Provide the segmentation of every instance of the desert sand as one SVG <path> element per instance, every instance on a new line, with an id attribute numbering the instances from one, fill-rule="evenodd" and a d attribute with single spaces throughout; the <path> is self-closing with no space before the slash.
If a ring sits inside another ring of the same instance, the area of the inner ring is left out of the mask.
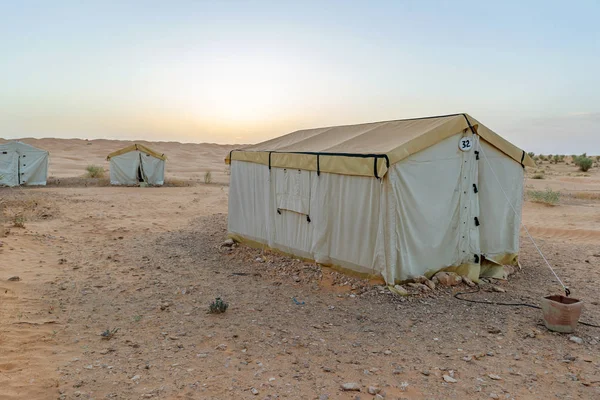
<path id="1" fill-rule="evenodd" d="M 374 399 L 368 387 L 377 388 L 386 399 L 600 399 L 600 329 L 580 325 L 573 335 L 552 333 L 543 326 L 540 310 L 469 303 L 454 299 L 454 292 L 474 290 L 463 285 L 407 297 L 396 296 L 376 284 L 348 277 L 313 264 L 242 246 L 229 249 L 221 246 L 226 236 L 228 177 L 223 159 L 233 147 L 208 144 L 142 143 L 168 155 L 167 178 L 184 184 L 155 188 L 97 186 L 83 177 L 87 164 L 107 165 L 105 155 L 132 142 L 101 140 L 24 139 L 28 143 L 50 151 L 50 185 L 38 188 L 0 188 L 0 399 L 131 399 L 146 398 L 169 399 Z M 582 320 L 600 324 L 600 169 L 595 167 L 585 174 L 572 165 L 541 163 L 545 179 L 531 179 L 537 170 L 527 171 L 526 191 L 554 189 L 563 194 L 557 206 L 525 201 L 523 220 L 558 273 L 585 304 Z M 481 292 L 467 296 L 472 299 L 539 304 L 541 296 L 560 293 L 560 287 L 527 238 L 522 236 L 521 269 L 508 280 L 481 284 Z M 208 304 L 220 296 L 231 305 L 224 315 L 207 314 Z M 340 384 L 355 382 L 360 391 L 341 391 Z M 203 175 L 212 170 L 215 184 L 204 184 Z M 109 340 L 100 334 L 118 329 Z M 456 382 L 445 382 L 443 375 L 453 377 Z"/>

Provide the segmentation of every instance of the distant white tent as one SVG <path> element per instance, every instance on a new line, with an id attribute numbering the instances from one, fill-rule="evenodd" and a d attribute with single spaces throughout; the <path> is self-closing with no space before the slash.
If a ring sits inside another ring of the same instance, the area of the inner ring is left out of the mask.
<path id="1" fill-rule="evenodd" d="M 143 183 L 154 185 L 164 185 L 164 173 L 166 156 L 156 152 L 149 148 L 140 144 L 134 144 L 114 152 L 108 155 L 106 159 L 110 161 L 110 181 L 112 185 L 136 185 Z"/>
<path id="2" fill-rule="evenodd" d="M 0 144 L 0 186 L 39 185 L 46 185 L 48 170 L 48 152 L 18 141 L 14 141 L 3 144 Z"/>

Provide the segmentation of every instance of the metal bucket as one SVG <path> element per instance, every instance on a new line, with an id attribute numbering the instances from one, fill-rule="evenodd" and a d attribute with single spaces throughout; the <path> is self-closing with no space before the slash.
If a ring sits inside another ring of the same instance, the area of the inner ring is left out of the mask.
<path id="1" fill-rule="evenodd" d="M 541 304 L 545 326 L 550 330 L 563 333 L 570 333 L 574 331 L 576 327 L 583 308 L 583 304 L 580 300 L 560 295 L 553 295 L 544 297 Z"/>

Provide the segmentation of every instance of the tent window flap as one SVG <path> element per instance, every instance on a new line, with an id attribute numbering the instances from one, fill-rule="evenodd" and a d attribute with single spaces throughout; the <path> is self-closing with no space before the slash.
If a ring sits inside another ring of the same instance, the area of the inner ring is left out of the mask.
<path id="1" fill-rule="evenodd" d="M 310 206 L 310 171 L 301 170 L 277 169 L 275 182 L 276 186 L 276 201 L 278 210 L 286 210 L 308 215 Z"/>

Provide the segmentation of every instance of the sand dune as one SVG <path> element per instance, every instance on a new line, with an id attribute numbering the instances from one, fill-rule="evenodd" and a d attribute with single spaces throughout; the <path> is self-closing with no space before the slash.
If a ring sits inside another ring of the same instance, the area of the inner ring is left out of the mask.
<path id="1" fill-rule="evenodd" d="M 112 152 L 137 142 L 167 155 L 166 178 L 170 178 L 199 180 L 203 178 L 206 171 L 211 170 L 214 182 L 228 182 L 225 172 L 226 168 L 224 159 L 230 150 L 242 147 L 244 145 L 221 145 L 209 143 L 198 144 L 194 143 L 133 141 L 99 139 L 93 140 L 45 138 L 41 139 L 26 138 L 18 140 L 50 152 L 49 169 L 49 176 L 61 178 L 81 176 L 85 174 L 85 168 L 90 164 L 100 165 L 109 170 L 109 164 L 105 157 Z M 6 141 L 0 139 L 0 143 Z"/>

